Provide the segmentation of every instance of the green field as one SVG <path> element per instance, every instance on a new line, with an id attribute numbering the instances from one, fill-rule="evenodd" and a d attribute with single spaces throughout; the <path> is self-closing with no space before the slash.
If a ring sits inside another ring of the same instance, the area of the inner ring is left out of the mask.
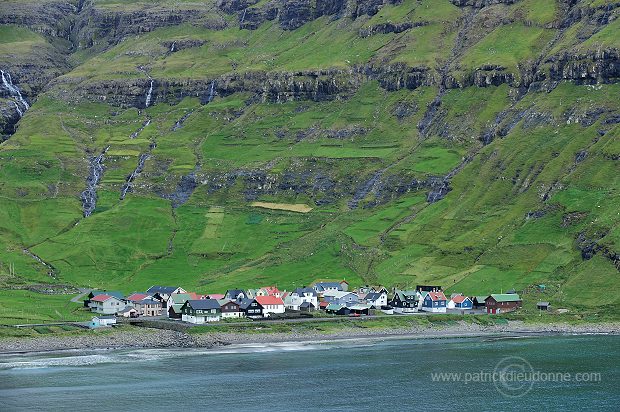
<path id="1" fill-rule="evenodd" d="M 230 11 L 223 2 L 111 0 L 88 2 L 80 13 L 40 19 L 34 4 L 10 0 L 0 3 L 0 13 L 25 17 L 12 25 L 0 25 L 0 67 L 11 75 L 32 106 L 12 129 L 15 96 L 0 97 L 0 273 L 1 317 L 10 323 L 80 318 L 85 315 L 63 295 L 43 295 L 25 291 L 38 284 L 140 291 L 154 284 L 178 285 L 205 293 L 275 284 L 282 290 L 307 285 L 315 279 L 347 279 L 353 286 L 376 284 L 405 288 L 438 283 L 448 290 L 476 295 L 513 289 L 524 292 L 530 306 L 537 297 L 589 314 L 612 310 L 620 301 L 617 257 L 620 252 L 620 134 L 617 68 L 619 7 L 604 0 L 580 0 L 572 6 L 560 1 L 528 0 L 480 7 L 456 6 L 451 0 L 405 0 L 355 14 L 351 8 L 325 16 L 314 1 L 299 28 L 286 27 L 286 4 L 262 1 Z M 104 152 L 104 172 L 98 186 L 95 213 L 84 219 L 80 194 L 85 190 L 90 160 Z M 239 28 L 243 16 L 265 15 L 275 3 L 280 13 L 249 28 Z M 146 159 L 123 200 L 120 192 L 142 158 Z M 259 204 L 308 205 L 303 211 L 254 206 Z M 156 84 L 151 104 L 145 107 L 150 76 Z M 550 285 L 544 297 L 534 291 L 537 284 Z M 45 10 L 58 12 L 51 0 Z M 439 191 L 443 199 L 429 203 Z"/>

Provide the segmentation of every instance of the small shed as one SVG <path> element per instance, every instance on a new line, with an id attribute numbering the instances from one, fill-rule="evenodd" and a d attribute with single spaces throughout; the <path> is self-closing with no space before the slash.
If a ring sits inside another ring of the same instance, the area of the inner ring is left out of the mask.
<path id="1" fill-rule="evenodd" d="M 111 315 L 107 316 L 101 316 L 93 317 L 89 325 L 89 328 L 94 329 L 94 328 L 107 327 L 111 327 L 112 325 L 116 325 L 117 321 L 115 316 Z"/>
<path id="2" fill-rule="evenodd" d="M 350 313 L 362 315 L 369 315 L 370 313 L 370 305 L 358 304 L 349 307 L 350 311 Z"/>
<path id="3" fill-rule="evenodd" d="M 348 315 L 350 314 L 350 310 L 347 306 L 343 305 L 336 304 L 331 304 L 327 305 L 326 312 L 329 313 L 337 315 Z"/>
<path id="4" fill-rule="evenodd" d="M 541 301 L 537 303 L 537 309 L 542 310 L 549 310 L 550 306 L 550 303 L 548 302 Z"/>
<path id="5" fill-rule="evenodd" d="M 299 306 L 299 310 L 304 312 L 308 312 L 312 311 L 316 309 L 314 305 L 310 302 L 307 301 L 302 303 Z"/>
<path id="6" fill-rule="evenodd" d="M 137 318 L 139 315 L 138 311 L 133 307 L 131 306 L 127 306 L 122 310 L 118 312 L 117 311 L 117 315 L 127 318 Z"/>

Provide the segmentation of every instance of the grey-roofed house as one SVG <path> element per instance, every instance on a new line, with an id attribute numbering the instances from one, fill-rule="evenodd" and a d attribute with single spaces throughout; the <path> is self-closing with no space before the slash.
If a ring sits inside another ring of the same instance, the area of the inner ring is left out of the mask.
<path id="1" fill-rule="evenodd" d="M 244 312 L 246 317 L 251 318 L 259 318 L 263 317 L 263 311 L 264 309 L 262 305 L 254 299 L 249 299 L 241 299 L 239 302 L 240 309 Z"/>
<path id="2" fill-rule="evenodd" d="M 383 306 L 387 306 L 388 300 L 387 293 L 381 292 L 372 292 L 365 295 L 364 301 L 373 308 L 379 309 Z"/>
<path id="3" fill-rule="evenodd" d="M 163 306 L 161 301 L 151 298 L 146 298 L 133 304 L 135 308 L 141 316 L 152 317 L 161 315 L 163 310 Z"/>
<path id="4" fill-rule="evenodd" d="M 318 282 L 313 285 L 313 289 L 317 292 L 319 296 L 323 296 L 325 292 L 332 291 L 343 291 L 342 285 L 340 283 L 336 282 Z"/>
<path id="5" fill-rule="evenodd" d="M 304 303 L 310 303 L 314 309 L 318 307 L 318 293 L 314 289 L 309 287 L 304 288 L 298 288 L 286 296 L 284 300 L 285 306 L 287 309 L 296 310 L 301 310 L 301 305 Z M 307 305 L 303 307 L 306 310 L 313 310 Z"/>
<path id="6" fill-rule="evenodd" d="M 168 300 L 172 294 L 179 293 L 187 293 L 186 290 L 180 287 L 168 286 L 152 286 L 147 290 L 147 294 L 157 300 L 161 301 L 163 308 L 167 308 L 167 304 Z"/>
<path id="7" fill-rule="evenodd" d="M 315 306 L 310 302 L 303 302 L 303 303 L 299 305 L 299 310 L 303 312 L 308 312 L 316 310 L 316 306 Z"/>
<path id="8" fill-rule="evenodd" d="M 234 289 L 230 290 L 227 290 L 225 295 L 225 299 L 232 300 L 240 300 L 245 299 L 248 297 L 245 291 L 240 289 Z"/>
<path id="9" fill-rule="evenodd" d="M 358 295 L 352 292 L 338 291 L 325 291 L 323 297 L 324 295 L 324 301 L 328 302 L 331 304 L 350 306 L 359 303 L 359 299 Z"/>
<path id="10" fill-rule="evenodd" d="M 189 300 L 185 302 L 181 308 L 182 318 L 183 321 L 196 324 L 203 324 L 209 322 L 215 322 L 221 320 L 221 312 L 220 303 L 214 299 L 202 299 L 198 300 Z"/>

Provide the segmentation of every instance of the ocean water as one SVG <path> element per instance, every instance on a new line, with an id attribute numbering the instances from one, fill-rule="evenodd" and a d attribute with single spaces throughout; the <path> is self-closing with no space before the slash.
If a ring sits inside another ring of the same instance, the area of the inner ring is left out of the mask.
<path id="1" fill-rule="evenodd" d="M 29 410 L 149 411 L 156 410 L 179 411 L 207 410 L 212 411 L 317 411 L 405 411 L 421 409 L 495 411 L 511 410 L 542 411 L 579 411 L 583 410 L 620 411 L 620 336 L 546 336 L 506 338 L 348 340 L 331 342 L 238 345 L 212 350 L 202 349 L 96 350 L 17 355 L 0 355 L 0 411 Z M 504 371 L 503 379 L 489 377 L 494 371 L 498 377 Z M 520 378 L 515 372 L 526 373 Z"/>

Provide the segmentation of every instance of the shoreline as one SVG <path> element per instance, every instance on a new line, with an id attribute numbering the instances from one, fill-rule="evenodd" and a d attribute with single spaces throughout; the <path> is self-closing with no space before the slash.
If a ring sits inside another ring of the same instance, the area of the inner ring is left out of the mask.
<path id="1" fill-rule="evenodd" d="M 466 338 L 486 338 L 499 339 L 553 335 L 620 335 L 620 323 L 578 325 L 560 324 L 525 324 L 519 321 L 512 321 L 505 325 L 486 326 L 461 322 L 449 325 L 433 326 L 417 326 L 409 328 L 395 328 L 367 329 L 347 327 L 332 333 L 323 333 L 316 331 L 274 333 L 218 332 L 194 334 L 169 330 L 143 328 L 132 330 L 114 330 L 96 331 L 86 334 L 0 339 L 0 355 L 26 355 L 30 354 L 82 350 L 162 349 L 219 348 L 234 345 L 252 344 L 309 343 L 322 343 L 353 340 L 367 341 L 381 339 L 443 339 Z"/>

